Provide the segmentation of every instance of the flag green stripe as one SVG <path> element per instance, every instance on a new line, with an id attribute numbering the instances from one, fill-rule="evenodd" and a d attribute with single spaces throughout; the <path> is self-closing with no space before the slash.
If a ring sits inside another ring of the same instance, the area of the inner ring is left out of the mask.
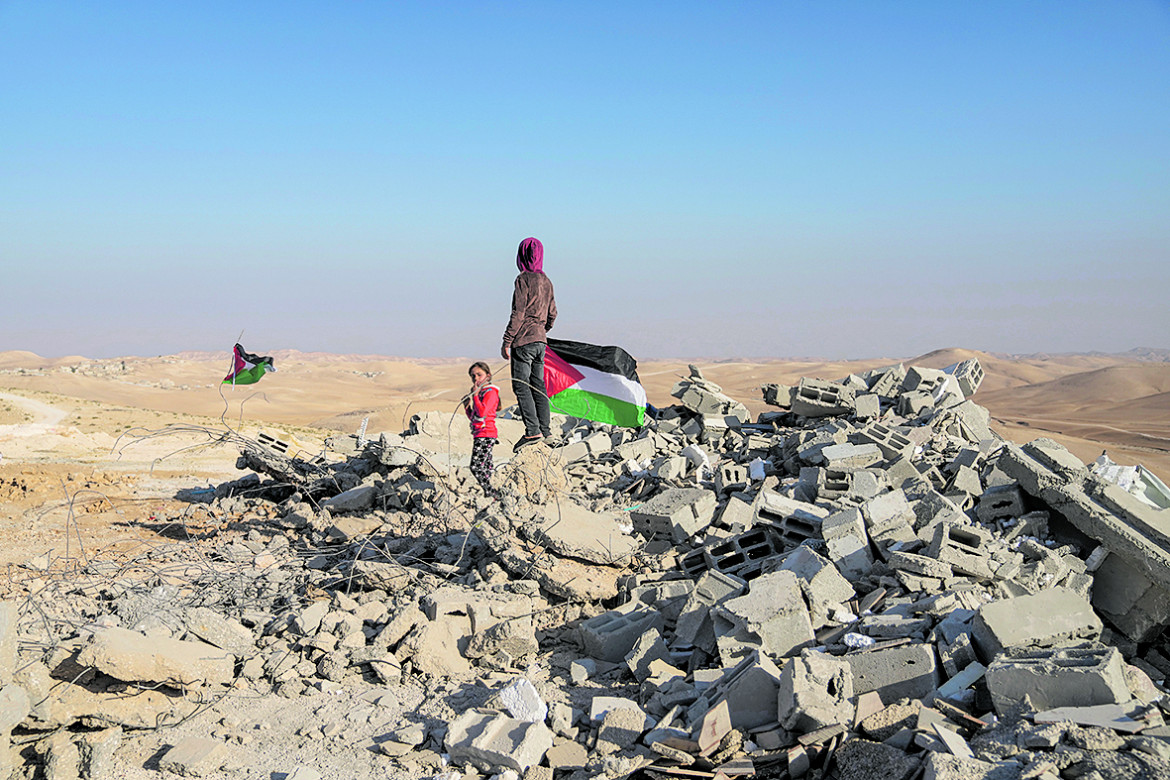
<path id="1" fill-rule="evenodd" d="M 611 397 L 582 390 L 575 387 L 570 387 L 550 398 L 550 407 L 554 412 L 573 417 L 580 417 L 603 423 L 627 427 L 638 427 L 644 424 L 645 407 Z"/>
<path id="2" fill-rule="evenodd" d="M 261 363 L 242 370 L 232 378 L 225 379 L 223 383 L 232 384 L 250 384 L 258 382 L 265 373 L 266 364 Z"/>

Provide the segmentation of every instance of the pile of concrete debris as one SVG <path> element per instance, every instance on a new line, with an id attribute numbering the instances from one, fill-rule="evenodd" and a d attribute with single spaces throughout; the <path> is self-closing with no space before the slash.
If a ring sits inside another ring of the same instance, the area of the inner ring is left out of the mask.
<path id="1" fill-rule="evenodd" d="M 756 419 L 695 369 L 672 390 L 677 403 L 639 432 L 565 420 L 565 447 L 528 446 L 497 472 L 501 499 L 485 498 L 467 469 L 464 426 L 440 415 L 420 415 L 403 435 L 340 439 L 343 460 L 298 460 L 272 440 L 243 449 L 238 465 L 255 472 L 208 495 L 207 512 L 241 526 L 191 557 L 192 543 L 169 545 L 122 563 L 90 562 L 61 578 L 44 571 L 23 584 L 27 599 L 0 607 L 0 696 L 1 776 L 23 764 L 26 777 L 106 777 L 127 730 L 172 727 L 225 696 L 271 694 L 292 699 L 347 690 L 369 705 L 395 703 L 396 721 L 370 719 L 365 747 L 400 777 L 599 778 L 1101 778 L 1170 776 L 1170 739 L 1162 681 L 1170 674 L 1170 515 L 1100 477 L 1051 439 L 1018 447 L 995 436 L 986 411 L 968 399 L 983 380 L 979 363 L 970 360 L 943 371 L 897 365 L 834 381 L 764 386 L 764 400 L 777 408 Z M 179 742 L 158 761 L 158 769 L 198 775 L 228 766 L 229 729 Z M 426 703 L 402 706 L 410 680 L 427 691 Z M 350 727 L 320 724 L 326 738 Z M 287 777 L 322 777 L 304 766 Z"/>

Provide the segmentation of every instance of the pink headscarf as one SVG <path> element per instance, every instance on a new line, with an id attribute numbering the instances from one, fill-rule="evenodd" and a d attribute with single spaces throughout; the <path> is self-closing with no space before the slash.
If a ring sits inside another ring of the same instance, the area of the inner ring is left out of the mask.
<path id="1" fill-rule="evenodd" d="M 543 273 L 543 247 L 540 241 L 532 236 L 525 239 L 520 243 L 516 260 L 517 267 L 522 272 L 530 272 Z"/>

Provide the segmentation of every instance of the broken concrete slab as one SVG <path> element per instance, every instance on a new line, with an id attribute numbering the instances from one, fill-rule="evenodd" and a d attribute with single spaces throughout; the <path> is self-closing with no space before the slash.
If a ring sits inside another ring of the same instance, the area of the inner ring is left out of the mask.
<path id="1" fill-rule="evenodd" d="M 1130 692 L 1126 681 L 1122 656 L 1115 648 L 1067 648 L 1060 650 L 1018 650 L 1002 653 L 988 666 L 986 674 L 987 686 L 996 713 L 1005 714 L 1027 695 L 1037 709 L 1047 709 L 1121 703 L 1130 700 Z"/>
<path id="2" fill-rule="evenodd" d="M 111 676 L 128 682 L 141 681 L 185 686 L 227 683 L 234 677 L 234 658 L 231 653 L 202 641 L 185 641 L 156 637 L 151 637 L 121 628 L 106 628 L 96 632 L 78 655 L 78 663 L 94 667 Z"/>
<path id="3" fill-rule="evenodd" d="M 878 692 L 883 701 L 895 701 L 902 698 L 919 699 L 929 695 L 938 688 L 940 682 L 934 648 L 928 644 L 912 644 L 845 654 L 842 658 L 849 663 L 853 673 L 853 692 L 858 695 L 873 691 Z"/>
<path id="4" fill-rule="evenodd" d="M 450 724 L 444 742 L 452 763 L 469 764 L 484 772 L 499 772 L 508 768 L 522 773 L 540 762 L 553 743 L 553 733 L 542 723 L 527 722 L 511 718 L 493 710 L 473 709 L 463 713 Z"/>
<path id="5" fill-rule="evenodd" d="M 218 772 L 229 757 L 227 748 L 220 740 L 202 737 L 187 737 L 167 751 L 159 761 L 159 768 L 163 771 L 190 777 L 199 777 Z"/>

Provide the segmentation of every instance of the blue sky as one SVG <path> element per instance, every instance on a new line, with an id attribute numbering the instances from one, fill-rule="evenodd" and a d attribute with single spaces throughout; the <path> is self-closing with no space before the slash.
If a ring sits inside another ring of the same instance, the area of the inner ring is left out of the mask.
<path id="1" fill-rule="evenodd" d="M 0 2 L 0 348 L 103 357 L 229 348 L 242 329 L 247 349 L 493 358 L 508 314 L 517 243 L 530 234 L 542 239 L 561 314 L 552 336 L 624 346 L 637 357 L 902 357 L 951 346 L 1002 352 L 1117 351 L 1170 344 L 1170 2 L 897 2 L 635 3 L 277 3 Z"/>

